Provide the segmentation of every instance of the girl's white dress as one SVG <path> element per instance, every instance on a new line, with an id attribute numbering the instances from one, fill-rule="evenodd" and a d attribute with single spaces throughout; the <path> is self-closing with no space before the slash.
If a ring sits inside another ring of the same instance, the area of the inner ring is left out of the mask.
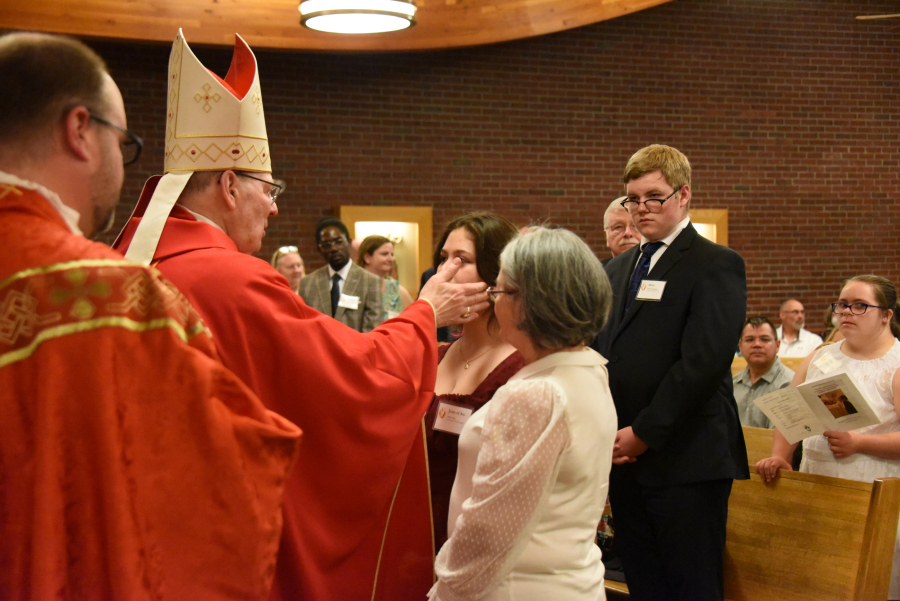
<path id="1" fill-rule="evenodd" d="M 857 429 L 856 432 L 863 434 L 877 434 L 900 431 L 900 420 L 895 409 L 891 384 L 894 373 L 900 368 L 900 341 L 896 340 L 888 352 L 878 359 L 863 361 L 850 358 L 842 352 L 843 341 L 820 348 L 809 365 L 806 382 L 812 382 L 841 371 L 849 373 L 874 405 L 874 410 L 883 423 Z M 803 459 L 799 471 L 810 473 L 868 482 L 880 477 L 900 477 L 900 460 L 884 459 L 860 453 L 841 459 L 835 459 L 824 436 L 814 436 L 803 440 Z M 892 572 L 889 599 L 900 599 L 900 528 L 898 528 Z"/>

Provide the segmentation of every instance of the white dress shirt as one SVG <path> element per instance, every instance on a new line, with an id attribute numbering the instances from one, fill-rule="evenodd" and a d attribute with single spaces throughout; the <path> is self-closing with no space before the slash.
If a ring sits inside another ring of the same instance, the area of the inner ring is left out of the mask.
<path id="1" fill-rule="evenodd" d="M 345 284 L 350 270 L 352 261 L 348 261 L 339 271 L 335 271 L 329 264 L 328 267 L 329 278 L 332 283 L 328 290 L 331 290 L 334 284 L 333 280 L 333 276 L 337 273 L 341 278 L 338 283 L 339 287 L 339 292 L 342 292 L 344 284 Z"/>
<path id="2" fill-rule="evenodd" d="M 805 358 L 823 342 L 821 337 L 804 329 L 799 330 L 797 337 L 794 341 L 789 344 L 784 340 L 783 333 L 783 326 L 779 326 L 776 331 L 776 334 L 781 343 L 778 353 L 778 357 L 796 357 Z"/>
<path id="3" fill-rule="evenodd" d="M 658 261 L 660 257 L 664 254 L 668 247 L 681 232 L 687 227 L 690 222 L 690 216 L 684 218 L 669 235 L 659 241 L 664 244 L 652 255 L 650 262 L 648 272 L 652 270 Z M 643 249 L 644 245 L 650 242 L 649 240 L 642 236 L 640 247 Z"/>

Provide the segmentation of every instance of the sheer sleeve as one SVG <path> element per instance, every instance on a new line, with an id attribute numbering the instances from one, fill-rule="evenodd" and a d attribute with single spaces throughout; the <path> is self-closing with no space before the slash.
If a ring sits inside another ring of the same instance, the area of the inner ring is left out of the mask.
<path id="1" fill-rule="evenodd" d="M 489 404 L 482 435 L 482 444 L 477 458 L 471 497 L 464 502 L 452 536 L 439 553 L 434 567 L 439 580 L 430 593 L 430 600 L 455 601 L 477 599 L 494 589 L 508 573 L 530 539 L 556 480 L 561 453 L 569 443 L 569 432 L 565 417 L 565 396 L 560 388 L 548 380 L 524 380 L 507 385 L 500 389 Z"/>

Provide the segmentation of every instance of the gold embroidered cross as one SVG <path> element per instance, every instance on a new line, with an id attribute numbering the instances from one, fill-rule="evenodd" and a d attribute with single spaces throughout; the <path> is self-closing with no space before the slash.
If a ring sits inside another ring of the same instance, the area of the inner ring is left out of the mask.
<path id="1" fill-rule="evenodd" d="M 75 269 L 64 274 L 64 279 L 71 283 L 72 289 L 56 288 L 50 294 L 51 301 L 55 304 L 59 304 L 71 299 L 75 299 L 70 310 L 70 315 L 78 319 L 88 319 L 94 315 L 96 308 L 89 298 L 91 296 L 107 298 L 111 292 L 109 283 L 104 281 L 97 281 L 87 285 L 88 272 L 80 269 Z"/>
<path id="2" fill-rule="evenodd" d="M 202 86 L 204 92 L 195 94 L 194 98 L 197 103 L 204 102 L 203 110 L 208 113 L 212 108 L 209 101 L 211 100 L 217 103 L 222 99 L 218 93 L 210 94 L 211 85 L 207 83 Z"/>

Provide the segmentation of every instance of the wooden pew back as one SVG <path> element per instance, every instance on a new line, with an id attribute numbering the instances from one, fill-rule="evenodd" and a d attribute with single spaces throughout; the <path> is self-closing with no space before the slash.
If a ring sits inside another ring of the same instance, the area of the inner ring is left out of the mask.
<path id="1" fill-rule="evenodd" d="M 751 480 L 735 481 L 729 503 L 725 566 L 726 598 L 735 601 L 799 600 L 834 601 L 883 601 L 887 598 L 900 505 L 900 478 L 888 478 L 869 483 L 784 471 L 773 483 L 764 484 L 751 467 Z"/>
<path id="2" fill-rule="evenodd" d="M 774 483 L 764 484 L 750 465 L 751 479 L 735 481 L 729 502 L 725 565 L 725 596 L 728 601 L 883 601 L 887 599 L 900 506 L 900 478 L 887 478 L 867 483 L 815 475 L 781 471 Z M 610 600 L 628 600 L 627 585 L 607 581 L 607 595 Z M 690 541 L 685 541 L 685 551 L 690 553 Z"/>
<path id="3" fill-rule="evenodd" d="M 753 466 L 760 460 L 771 456 L 773 443 L 773 429 L 744 426 L 742 428 L 747 451 L 749 465 Z"/>

